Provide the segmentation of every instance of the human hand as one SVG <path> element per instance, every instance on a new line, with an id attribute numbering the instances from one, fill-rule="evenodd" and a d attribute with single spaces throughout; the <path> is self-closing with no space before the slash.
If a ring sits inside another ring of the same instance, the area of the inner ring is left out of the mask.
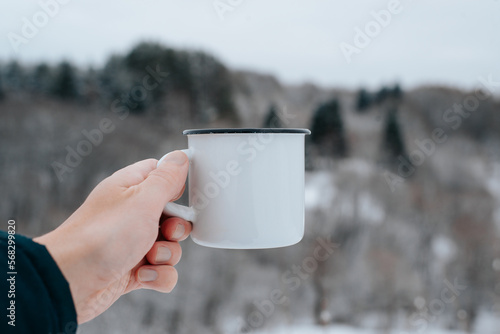
<path id="1" fill-rule="evenodd" d="M 176 217 L 165 217 L 162 213 L 164 207 L 168 202 L 176 200 L 182 195 L 189 165 L 187 156 L 183 152 L 175 151 L 167 155 L 160 166 L 156 168 L 157 160 L 153 159 L 141 161 L 121 169 L 98 184 L 85 201 L 63 224 L 53 231 L 33 240 L 39 243 L 45 245 L 69 283 L 79 323 L 91 320 L 109 308 L 122 295 L 139 288 L 153 289 L 162 292 L 171 292 L 177 281 L 177 270 L 173 267 L 181 258 L 181 248 L 178 242 L 187 238 L 191 230 L 191 223 Z"/>

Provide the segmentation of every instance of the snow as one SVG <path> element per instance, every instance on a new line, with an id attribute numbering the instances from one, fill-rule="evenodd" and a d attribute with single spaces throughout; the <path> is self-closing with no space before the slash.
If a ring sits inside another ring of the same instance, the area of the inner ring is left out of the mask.
<path id="1" fill-rule="evenodd" d="M 480 312 L 477 321 L 475 328 L 474 333 L 487 334 L 498 334 L 500 327 L 500 313 L 498 308 L 497 313 L 484 311 L 485 312 Z"/>
<path id="2" fill-rule="evenodd" d="M 415 331 L 395 330 L 390 330 L 386 331 L 377 329 L 367 329 L 352 327 L 350 326 L 338 325 L 326 327 L 321 327 L 310 325 L 302 325 L 300 326 L 274 328 L 270 331 L 259 331 L 253 333 L 260 334 L 378 334 L 382 333 L 387 334 L 407 334 L 416 333 Z M 465 332 L 457 331 L 449 331 L 441 329 L 429 329 L 422 332 L 426 334 L 466 334 Z M 490 332 L 479 332 L 482 334 L 494 334 L 491 330 Z"/>
<path id="3" fill-rule="evenodd" d="M 374 172 L 374 167 L 372 163 L 363 159 L 356 158 L 346 159 L 340 163 L 339 172 L 351 172 L 356 174 L 360 176 L 371 176 Z"/>
<path id="4" fill-rule="evenodd" d="M 368 223 L 375 224 L 380 224 L 385 218 L 385 212 L 381 204 L 376 201 L 373 196 L 366 192 L 363 192 L 359 197 L 358 203 L 359 207 L 359 212 L 360 218 L 364 221 Z"/>
<path id="5" fill-rule="evenodd" d="M 332 173 L 326 172 L 317 172 L 315 173 L 310 173 L 306 174 L 305 191 L 305 207 L 308 209 L 324 209 L 330 207 L 333 200 L 336 196 L 337 190 L 334 186 L 333 177 Z"/>
<path id="6" fill-rule="evenodd" d="M 455 255 L 457 251 L 457 248 L 454 243 L 451 239 L 445 236 L 438 236 L 433 239 L 432 244 L 432 250 L 435 256 L 442 261 L 446 263 L 450 261 Z"/>
<path id="7" fill-rule="evenodd" d="M 498 204 L 500 201 L 500 163 L 493 163 L 491 166 L 492 173 L 491 171 L 485 178 L 485 187 L 496 200 Z M 500 233 L 500 206 L 497 206 L 493 214 L 493 219 L 495 223 L 498 233 Z"/>
<path id="8" fill-rule="evenodd" d="M 487 190 L 494 196 L 498 199 L 500 199 L 500 164 L 496 163 L 492 165 L 492 171 L 485 179 L 485 185 Z"/>
<path id="9" fill-rule="evenodd" d="M 496 271 L 500 271 L 500 258 L 496 258 L 496 260 L 495 258 L 492 264 L 493 269 Z"/>
<path id="10" fill-rule="evenodd" d="M 250 333 L 261 334 L 382 334 L 413 334 L 417 333 L 432 334 L 469 334 L 464 331 L 456 330 L 449 330 L 438 328 L 428 328 L 424 330 L 406 329 L 391 329 L 386 331 L 381 329 L 371 329 L 337 324 L 325 327 L 321 327 L 311 324 L 298 324 L 300 325 L 278 327 L 265 330 L 253 331 Z M 484 311 L 479 314 L 476 325 L 472 333 L 483 334 L 498 334 L 498 328 L 500 328 L 500 319 L 499 315 L 492 312 Z"/>

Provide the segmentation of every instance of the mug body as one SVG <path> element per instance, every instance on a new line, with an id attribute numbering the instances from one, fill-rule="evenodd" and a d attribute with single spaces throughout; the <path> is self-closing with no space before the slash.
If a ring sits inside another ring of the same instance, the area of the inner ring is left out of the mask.
<path id="1" fill-rule="evenodd" d="M 189 150 L 191 154 L 189 177 L 189 192 L 190 206 L 195 209 L 196 217 L 191 235 L 193 240 L 200 245 L 212 247 L 245 249 L 282 247 L 297 243 L 302 239 L 304 232 L 304 137 L 310 131 L 301 129 L 207 129 L 205 130 L 187 130 Z"/>

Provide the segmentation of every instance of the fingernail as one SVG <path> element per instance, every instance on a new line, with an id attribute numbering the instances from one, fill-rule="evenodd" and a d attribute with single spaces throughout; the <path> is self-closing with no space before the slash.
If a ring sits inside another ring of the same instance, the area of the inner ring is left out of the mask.
<path id="1" fill-rule="evenodd" d="M 141 282 L 150 282 L 156 280 L 158 276 L 158 274 L 155 270 L 149 269 L 144 268 L 139 270 L 138 277 Z"/>
<path id="2" fill-rule="evenodd" d="M 170 249 L 166 247 L 159 247 L 157 251 L 156 258 L 156 262 L 161 263 L 166 262 L 171 259 L 172 254 Z"/>
<path id="3" fill-rule="evenodd" d="M 185 232 L 185 228 L 183 224 L 178 224 L 172 236 L 174 239 L 178 239 L 182 237 L 183 236 Z"/>
<path id="4" fill-rule="evenodd" d="M 180 151 L 174 151 L 167 154 L 161 158 L 158 164 L 159 165 L 163 163 L 167 162 L 179 165 L 183 165 L 187 162 L 188 158 L 187 158 L 186 154 Z"/>

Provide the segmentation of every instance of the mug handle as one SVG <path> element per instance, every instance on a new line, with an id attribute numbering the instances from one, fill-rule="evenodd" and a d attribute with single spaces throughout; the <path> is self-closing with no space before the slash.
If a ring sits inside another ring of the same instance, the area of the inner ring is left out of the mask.
<path id="1" fill-rule="evenodd" d="M 194 223 L 196 219 L 196 211 L 193 206 L 188 207 L 172 202 L 166 204 L 163 210 L 164 213 L 171 216 L 179 217 L 190 222 Z M 185 149 L 180 151 L 185 153 L 190 161 L 192 161 L 193 155 L 193 149 Z M 161 163 L 166 155 L 157 162 L 157 168 Z"/>

